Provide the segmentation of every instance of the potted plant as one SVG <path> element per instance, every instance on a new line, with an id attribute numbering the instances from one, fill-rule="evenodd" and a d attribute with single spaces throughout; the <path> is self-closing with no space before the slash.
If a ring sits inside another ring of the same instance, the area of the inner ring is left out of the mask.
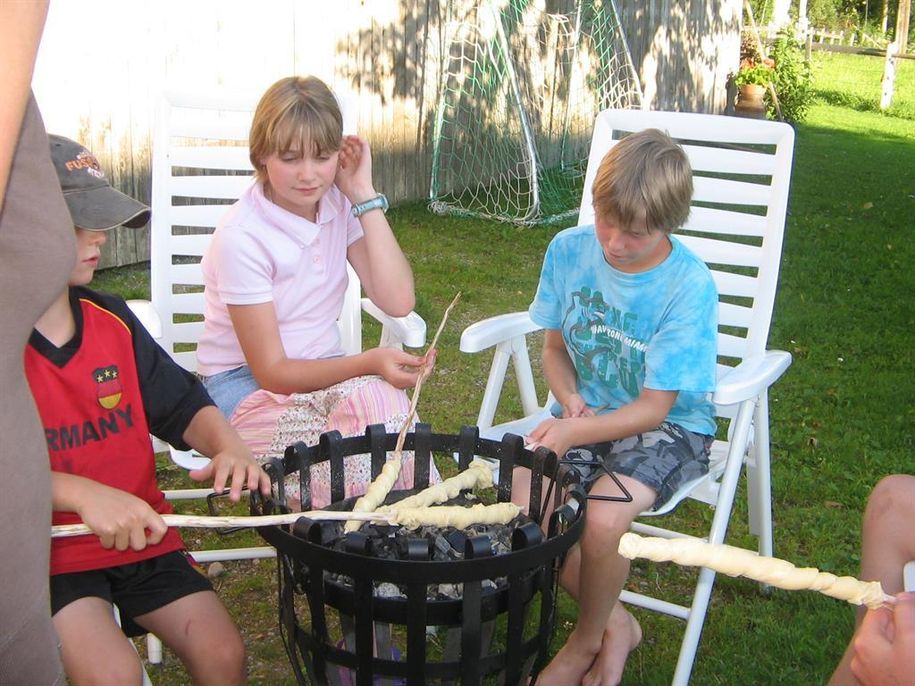
<path id="1" fill-rule="evenodd" d="M 738 90 L 738 97 L 736 107 L 738 113 L 754 116 L 765 117 L 766 107 L 764 101 L 764 97 L 767 86 L 772 82 L 775 76 L 774 61 L 768 58 L 746 58 L 741 61 L 739 69 L 733 76 L 733 81 Z"/>

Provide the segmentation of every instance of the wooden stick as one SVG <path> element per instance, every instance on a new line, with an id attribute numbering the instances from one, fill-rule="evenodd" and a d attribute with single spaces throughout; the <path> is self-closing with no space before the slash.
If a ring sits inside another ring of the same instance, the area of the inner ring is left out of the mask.
<path id="1" fill-rule="evenodd" d="M 314 510 L 284 514 L 257 516 L 208 516 L 167 514 L 161 515 L 166 524 L 173 527 L 199 528 L 247 527 L 251 528 L 289 524 L 295 523 L 300 517 L 307 517 L 316 521 L 381 521 L 390 524 L 394 517 L 389 513 L 356 513 L 349 511 Z M 94 533 L 86 524 L 71 524 L 52 526 L 52 537 L 70 537 Z"/>
<path id="2" fill-rule="evenodd" d="M 404 441 L 412 420 L 415 414 L 422 385 L 424 380 L 429 374 L 430 370 L 427 362 L 421 371 L 413 392 L 410 407 L 400 432 L 395 446 L 394 457 L 396 459 L 400 458 Z M 458 292 L 445 311 L 439 326 L 430 345 L 427 349 L 426 354 L 435 349 L 440 335 L 451 311 L 458 301 L 461 296 L 461 292 Z"/>
<path id="3" fill-rule="evenodd" d="M 406 416 L 398 436 L 393 456 L 385 465 L 381 474 L 369 487 L 366 493 L 356 501 L 353 510 L 364 512 L 374 511 L 377 506 L 383 503 L 399 473 L 402 459 L 402 450 L 406 435 L 414 417 L 423 381 L 429 375 L 428 359 L 420 371 L 414 390 L 409 410 Z M 434 337 L 426 352 L 426 356 L 434 349 L 450 312 L 462 294 L 459 291 L 446 310 Z M 356 531 L 362 526 L 360 520 L 350 520 L 345 526 L 345 532 Z"/>

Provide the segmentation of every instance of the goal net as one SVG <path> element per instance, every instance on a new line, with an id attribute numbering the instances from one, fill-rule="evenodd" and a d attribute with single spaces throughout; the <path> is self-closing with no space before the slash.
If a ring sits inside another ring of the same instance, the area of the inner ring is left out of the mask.
<path id="1" fill-rule="evenodd" d="M 430 208 L 436 213 L 478 216 L 519 224 L 554 223 L 575 215 L 580 201 L 593 122 L 599 111 L 608 108 L 642 108 L 641 90 L 613 0 L 569 0 L 566 13 L 547 12 L 541 3 L 528 0 L 481 0 L 462 17 L 450 17 L 434 131 Z"/>

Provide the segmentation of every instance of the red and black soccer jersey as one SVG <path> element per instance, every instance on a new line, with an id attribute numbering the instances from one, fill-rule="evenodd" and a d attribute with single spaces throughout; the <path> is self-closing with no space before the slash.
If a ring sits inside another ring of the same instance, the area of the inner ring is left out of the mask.
<path id="1" fill-rule="evenodd" d="M 77 325 L 73 339 L 59 349 L 34 329 L 25 353 L 26 372 L 44 428 L 52 471 L 72 473 L 132 493 L 149 503 L 159 513 L 172 512 L 157 484 L 150 432 L 176 446 L 187 449 L 181 435 L 199 409 L 213 403 L 201 384 L 159 347 L 121 299 L 82 288 L 70 288 L 70 304 Z M 51 574 L 106 568 L 153 557 L 184 547 L 178 532 L 172 528 L 160 544 L 138 551 L 105 550 L 94 535 L 52 539 Z M 79 523 L 75 513 L 54 512 L 53 524 Z"/>

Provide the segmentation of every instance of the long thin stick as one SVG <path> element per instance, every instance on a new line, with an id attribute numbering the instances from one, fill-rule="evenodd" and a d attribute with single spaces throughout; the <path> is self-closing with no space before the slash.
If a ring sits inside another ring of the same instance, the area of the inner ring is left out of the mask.
<path id="1" fill-rule="evenodd" d="M 425 379 L 430 374 L 430 369 L 427 362 L 424 366 L 417 380 L 412 396 L 410 408 L 400 431 L 394 452 L 395 459 L 400 457 L 406 434 L 410 426 L 416 410 L 422 385 Z M 461 292 L 458 292 L 445 311 L 439 326 L 430 345 L 427 350 L 426 354 L 435 349 L 440 335 L 451 311 L 458 301 L 461 296 Z"/>
<path id="2" fill-rule="evenodd" d="M 347 521 L 351 520 L 392 522 L 393 515 L 389 513 L 375 513 L 371 512 L 359 513 L 348 511 L 316 510 L 284 514 L 257 516 L 207 516 L 168 514 L 161 515 L 167 525 L 174 527 L 203 528 L 244 527 L 254 528 L 295 523 L 299 518 L 304 516 L 316 521 Z M 52 537 L 70 537 L 94 533 L 86 524 L 71 524 L 52 526 Z"/>
<path id="3" fill-rule="evenodd" d="M 426 358 L 417 380 L 411 400 L 410 407 L 399 433 L 392 458 L 385 464 L 381 473 L 369 487 L 365 495 L 359 498 L 354 505 L 353 511 L 370 512 L 383 502 L 398 476 L 402 460 L 402 450 L 406 435 L 414 417 L 423 382 L 430 372 L 430 367 Z M 450 312 L 462 294 L 458 292 L 444 313 L 438 329 L 426 352 L 426 356 L 434 349 Z M 361 522 L 357 520 L 348 521 L 344 528 L 346 532 L 356 531 L 360 528 Z"/>

